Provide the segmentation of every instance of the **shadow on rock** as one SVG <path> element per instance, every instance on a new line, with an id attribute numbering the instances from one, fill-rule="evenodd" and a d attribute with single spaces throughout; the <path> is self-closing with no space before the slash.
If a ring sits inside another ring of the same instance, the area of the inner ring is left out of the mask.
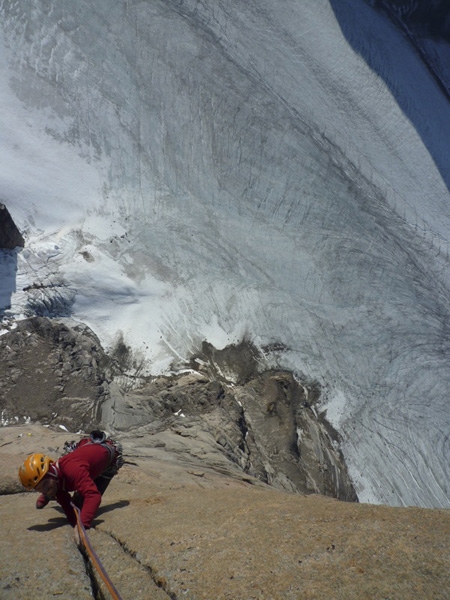
<path id="1" fill-rule="evenodd" d="M 47 523 L 43 524 L 38 524 L 28 527 L 28 530 L 32 531 L 45 532 L 61 527 L 68 524 L 67 518 L 63 517 L 54 517 L 49 519 Z M 100 507 L 97 514 L 99 515 L 121 508 L 128 506 L 131 502 L 124 500 L 105 505 Z M 104 522 L 103 520 L 98 518 L 94 520 L 93 525 L 94 527 Z M 63 510 L 59 507 L 55 505 L 54 509 L 63 514 Z"/>
<path id="2" fill-rule="evenodd" d="M 99 515 L 104 514 L 108 512 L 110 512 L 116 509 L 123 508 L 129 506 L 130 502 L 127 500 L 123 500 L 111 504 L 105 505 L 100 506 L 100 507 L 97 513 Z"/>
<path id="3" fill-rule="evenodd" d="M 68 522 L 66 518 L 60 517 L 57 517 L 49 519 L 48 523 L 44 524 L 39 524 L 28 527 L 28 530 L 33 531 L 45 532 L 67 525 Z"/>

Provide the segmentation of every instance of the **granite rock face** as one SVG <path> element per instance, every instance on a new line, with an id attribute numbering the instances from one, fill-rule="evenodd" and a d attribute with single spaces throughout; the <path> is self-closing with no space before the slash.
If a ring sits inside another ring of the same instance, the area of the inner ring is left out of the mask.
<path id="1" fill-rule="evenodd" d="M 89 538 L 114 584 L 124 599 L 209 599 L 324 600 L 423 599 L 444 600 L 449 597 L 450 511 L 434 509 L 393 508 L 340 501 L 313 494 L 306 495 L 278 490 L 244 474 L 237 466 L 225 472 L 204 465 L 201 457 L 167 451 L 167 447 L 153 445 L 151 437 L 122 434 L 127 461 L 106 492 Z M 36 494 L 26 493 L 0 496 L 0 512 L 2 523 L 0 574 L 0 597 L 9 600 L 60 597 L 72 600 L 109 597 L 96 571 L 89 568 L 73 541 L 72 530 L 54 502 L 40 512 L 34 508 Z M 0 457 L 5 468 L 0 474 L 0 480 L 14 479 L 23 456 L 38 449 L 56 456 L 61 450 L 68 434 L 48 427 L 29 425 L 3 428 L 1 434 Z"/>

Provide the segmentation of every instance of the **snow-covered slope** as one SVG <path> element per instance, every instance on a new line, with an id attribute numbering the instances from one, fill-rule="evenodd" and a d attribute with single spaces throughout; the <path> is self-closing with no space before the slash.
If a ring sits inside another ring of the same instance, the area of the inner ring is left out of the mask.
<path id="1" fill-rule="evenodd" d="M 148 369 L 160 373 L 175 360 L 186 359 L 204 338 L 221 347 L 246 335 L 262 346 L 281 342 L 267 359 L 323 383 L 329 418 L 343 435 L 343 449 L 361 501 L 449 507 L 449 411 L 447 397 L 450 381 L 448 354 L 450 173 L 446 157 L 450 128 L 450 107 L 428 72 L 393 25 L 363 2 L 232 0 L 204 3 L 193 0 L 136 1 L 30 0 L 25 3 L 0 1 L 0 196 L 26 237 L 26 247 L 17 257 L 17 291 L 12 290 L 10 317 L 47 309 L 88 323 L 108 346 L 120 337 L 148 359 Z"/>

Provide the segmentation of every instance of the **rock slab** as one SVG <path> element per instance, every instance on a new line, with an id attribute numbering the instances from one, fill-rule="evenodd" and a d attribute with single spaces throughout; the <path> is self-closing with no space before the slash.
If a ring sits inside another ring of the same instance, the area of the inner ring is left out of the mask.
<path id="1" fill-rule="evenodd" d="M 247 478 L 238 470 L 220 473 L 188 455 L 170 452 L 164 447 L 154 447 L 151 436 L 139 438 L 123 435 L 127 462 L 107 490 L 89 537 L 124 600 L 151 598 L 235 600 L 313 600 L 408 600 L 412 598 L 447 600 L 450 596 L 450 511 L 413 508 L 394 508 L 346 502 L 313 494 L 305 495 L 275 489 L 257 479 Z M 82 558 L 72 539 L 72 532 L 55 503 L 38 512 L 34 509 L 35 493 L 0 496 L 0 516 L 2 524 L 0 575 L 0 598 L 82 598 L 99 597 L 100 586 L 84 567 Z M 0 458 L 6 467 L 0 478 L 13 478 L 24 454 L 34 450 L 57 453 L 68 436 L 64 432 L 36 425 L 1 428 Z"/>

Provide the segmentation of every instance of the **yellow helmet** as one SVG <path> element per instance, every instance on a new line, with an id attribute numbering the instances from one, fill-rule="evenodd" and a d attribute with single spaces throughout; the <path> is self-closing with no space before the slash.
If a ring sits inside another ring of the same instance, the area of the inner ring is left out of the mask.
<path id="1" fill-rule="evenodd" d="M 28 456 L 22 465 L 19 470 L 19 478 L 23 486 L 29 490 L 32 490 L 47 473 L 51 464 L 55 462 L 47 455 L 36 453 L 38 454 L 32 454 Z"/>

